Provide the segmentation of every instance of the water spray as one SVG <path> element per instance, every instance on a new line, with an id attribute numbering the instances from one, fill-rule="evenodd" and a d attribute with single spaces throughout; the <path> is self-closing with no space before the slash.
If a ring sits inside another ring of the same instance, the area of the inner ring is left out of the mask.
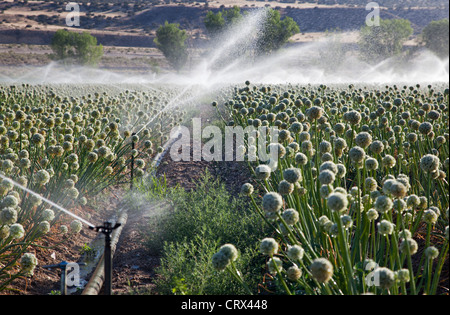
<path id="1" fill-rule="evenodd" d="M 92 228 L 96 226 L 95 225 L 76 215 L 70 211 L 62 207 L 48 199 L 33 191 L 23 186 L 11 179 L 0 174 L 0 178 L 10 181 L 13 185 L 22 190 L 34 196 L 39 198 L 48 204 L 61 211 L 90 227 Z"/>
<path id="2" fill-rule="evenodd" d="M 111 233 L 116 229 L 120 227 L 121 223 L 113 223 L 109 221 L 104 222 L 103 225 L 96 226 L 53 202 L 33 191 L 23 186 L 11 179 L 0 174 L 0 178 L 10 181 L 16 187 L 28 193 L 41 199 L 48 204 L 87 225 L 92 230 L 105 235 L 104 261 L 105 279 L 104 291 L 106 295 L 111 295 L 112 291 L 112 264 L 111 241 Z M 42 268 L 52 269 L 57 268 L 61 268 L 61 284 L 62 294 L 67 294 L 66 285 L 67 262 L 61 262 L 61 264 L 45 266 Z"/>

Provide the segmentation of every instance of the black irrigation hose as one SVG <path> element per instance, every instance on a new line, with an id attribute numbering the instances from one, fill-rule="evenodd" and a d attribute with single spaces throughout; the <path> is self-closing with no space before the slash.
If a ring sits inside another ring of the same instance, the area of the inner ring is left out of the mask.
<path id="1" fill-rule="evenodd" d="M 91 277 L 88 283 L 85 287 L 82 295 L 99 295 L 105 281 L 105 255 L 104 252 L 99 260 L 97 267 Z M 124 226 L 127 222 L 128 216 L 126 209 L 123 209 L 116 223 L 121 225 L 111 233 L 111 259 L 113 256 L 122 231 Z M 99 238 L 104 235 L 99 234 Z"/>

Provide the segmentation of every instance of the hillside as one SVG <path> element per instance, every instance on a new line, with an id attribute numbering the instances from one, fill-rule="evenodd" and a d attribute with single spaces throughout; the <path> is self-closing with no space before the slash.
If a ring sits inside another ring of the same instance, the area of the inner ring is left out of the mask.
<path id="1" fill-rule="evenodd" d="M 335 3 L 331 5 L 315 3 L 288 2 L 231 0 L 217 0 L 219 1 L 154 4 L 148 1 L 136 1 L 132 4 L 122 3 L 107 3 L 100 1 L 80 5 L 80 26 L 72 29 L 87 30 L 97 36 L 100 43 L 106 46 L 141 47 L 153 47 L 153 36 L 157 27 L 166 21 L 178 23 L 192 35 L 193 44 L 197 44 L 201 41 L 204 30 L 203 19 L 207 11 L 215 11 L 238 4 L 244 11 L 264 6 L 278 9 L 283 15 L 292 17 L 298 24 L 302 33 L 313 33 L 339 29 L 345 31 L 357 30 L 363 25 L 368 12 L 364 7 L 352 5 L 336 4 L 340 1 L 318 1 L 322 3 Z M 13 2 L 9 0 L 0 3 L 0 44 L 24 44 L 45 45 L 49 43 L 53 33 L 58 29 L 67 28 L 65 21 L 67 12 L 62 2 L 50 1 L 43 1 Z M 449 17 L 449 11 L 440 7 L 419 8 L 415 7 L 397 7 L 393 8 L 381 8 L 381 18 L 404 18 L 410 20 L 417 34 L 431 21 Z"/>

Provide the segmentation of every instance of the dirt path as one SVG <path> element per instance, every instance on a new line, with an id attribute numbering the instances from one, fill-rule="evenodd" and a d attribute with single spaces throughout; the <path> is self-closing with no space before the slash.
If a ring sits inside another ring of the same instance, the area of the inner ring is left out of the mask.
<path id="1" fill-rule="evenodd" d="M 113 288 L 114 294 L 154 294 L 154 281 L 157 276 L 155 270 L 159 265 L 159 258 L 158 253 L 153 253 L 149 252 L 145 245 L 145 233 L 148 233 L 149 223 L 155 218 L 151 214 L 162 210 L 160 209 L 168 206 L 163 203 L 158 203 L 154 204 L 143 204 L 141 209 L 137 212 L 130 211 L 128 221 L 123 231 L 114 257 Z M 192 190 L 203 175 L 207 171 L 215 177 L 219 177 L 224 183 L 229 191 L 233 194 L 238 195 L 241 185 L 247 181 L 249 175 L 244 165 L 236 162 L 222 162 L 216 163 L 203 161 L 197 162 L 193 161 L 181 162 L 173 162 L 168 153 L 163 160 L 162 166 L 158 169 L 157 176 L 166 176 L 168 186 L 171 187 L 178 185 L 187 190 Z"/>
<path id="2" fill-rule="evenodd" d="M 145 203 L 140 203 L 139 212 L 129 212 L 129 218 L 126 226 L 123 231 L 114 257 L 113 290 L 115 294 L 154 294 L 154 282 L 157 275 L 155 270 L 159 265 L 160 258 L 157 253 L 151 253 L 145 246 L 145 233 L 148 233 L 149 224 L 154 218 L 153 214 L 163 211 L 167 204 L 161 203 L 151 204 Z M 188 191 L 193 190 L 206 171 L 223 182 L 230 193 L 236 196 L 240 191 L 240 187 L 247 181 L 250 175 L 245 163 L 241 162 L 229 162 L 185 161 L 174 162 L 169 153 L 166 153 L 157 171 L 156 176 L 161 177 L 165 176 L 168 188 L 178 186 Z M 199 116 L 202 120 L 202 126 L 207 126 L 214 114 L 211 108 L 205 107 L 201 111 Z"/>

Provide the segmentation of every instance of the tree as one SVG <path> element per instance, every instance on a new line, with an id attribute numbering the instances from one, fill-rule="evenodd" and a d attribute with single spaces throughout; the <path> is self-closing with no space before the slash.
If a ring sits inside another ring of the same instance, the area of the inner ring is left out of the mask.
<path id="1" fill-rule="evenodd" d="M 178 71 L 180 71 L 187 61 L 188 55 L 187 49 L 185 43 L 187 37 L 186 30 L 179 30 L 179 24 L 173 23 L 169 23 L 166 21 L 164 25 L 161 25 L 158 29 L 156 33 L 156 37 L 154 41 L 158 49 L 162 52 L 169 63 L 172 67 Z"/>
<path id="2" fill-rule="evenodd" d="M 257 54 L 261 55 L 264 54 L 268 54 L 274 51 L 279 49 L 288 41 L 290 37 L 300 32 L 299 26 L 297 24 L 291 17 L 286 17 L 282 19 L 279 11 L 271 9 L 267 10 L 267 15 L 263 23 L 262 28 L 257 40 Z"/>
<path id="3" fill-rule="evenodd" d="M 222 15 L 222 12 L 217 12 L 219 13 L 215 14 L 211 11 L 208 11 L 204 20 L 204 24 L 208 35 L 210 36 L 208 37 L 213 37 L 222 32 L 225 27 L 225 20 Z"/>
<path id="4" fill-rule="evenodd" d="M 444 20 L 434 21 L 430 22 L 423 30 L 421 36 L 421 40 L 425 47 L 433 52 L 437 55 L 442 58 L 449 56 L 449 19 L 442 19 Z"/>
<path id="5" fill-rule="evenodd" d="M 54 55 L 54 59 L 62 61 L 65 64 L 77 64 L 94 66 L 98 64 L 103 55 L 103 46 L 97 44 L 97 39 L 93 36 L 86 32 L 80 33 L 70 32 L 66 30 L 58 30 L 52 39 L 51 45 Z"/>
<path id="6" fill-rule="evenodd" d="M 208 34 L 211 38 L 222 32 L 228 27 L 240 21 L 243 17 L 238 6 L 234 6 L 232 9 L 219 11 L 221 12 L 213 13 L 212 11 L 208 11 L 204 20 L 204 24 Z"/>
<path id="7" fill-rule="evenodd" d="M 240 21 L 243 17 L 238 6 L 234 6 L 231 9 L 223 11 L 222 15 L 224 16 L 225 20 L 227 25 L 232 25 Z"/>
<path id="8" fill-rule="evenodd" d="M 397 55 L 402 52 L 404 42 L 414 33 L 409 20 L 401 19 L 392 19 L 390 20 L 380 20 L 380 26 L 364 26 L 360 32 L 359 47 L 362 58 L 366 61 L 373 63 L 377 63 L 383 60 Z"/>

